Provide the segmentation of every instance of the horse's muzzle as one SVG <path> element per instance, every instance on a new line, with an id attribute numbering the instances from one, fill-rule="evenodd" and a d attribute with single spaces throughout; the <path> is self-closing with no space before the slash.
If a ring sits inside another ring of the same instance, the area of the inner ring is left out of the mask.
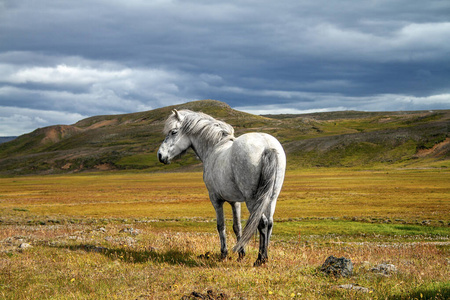
<path id="1" fill-rule="evenodd" d="M 165 164 L 169 164 L 170 162 L 167 157 L 163 157 L 163 156 L 158 150 L 158 158 L 160 162 Z"/>

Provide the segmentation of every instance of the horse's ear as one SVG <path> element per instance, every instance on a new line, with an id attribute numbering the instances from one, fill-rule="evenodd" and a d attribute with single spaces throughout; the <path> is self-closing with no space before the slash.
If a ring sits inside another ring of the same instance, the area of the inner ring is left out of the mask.
<path id="1" fill-rule="evenodd" d="M 173 109 L 173 112 L 178 120 L 179 121 L 181 122 L 182 121 L 182 117 L 176 109 Z"/>

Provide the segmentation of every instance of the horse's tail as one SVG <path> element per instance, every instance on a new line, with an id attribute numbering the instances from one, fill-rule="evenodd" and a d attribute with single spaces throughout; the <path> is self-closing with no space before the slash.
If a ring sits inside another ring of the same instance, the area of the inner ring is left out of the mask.
<path id="1" fill-rule="evenodd" d="M 262 168 L 258 185 L 255 195 L 256 204 L 246 224 L 241 237 L 237 243 L 233 248 L 234 253 L 245 247 L 255 233 L 263 214 L 273 198 L 274 194 L 274 188 L 276 183 L 278 162 L 277 151 L 274 149 L 266 149 L 262 155 Z"/>

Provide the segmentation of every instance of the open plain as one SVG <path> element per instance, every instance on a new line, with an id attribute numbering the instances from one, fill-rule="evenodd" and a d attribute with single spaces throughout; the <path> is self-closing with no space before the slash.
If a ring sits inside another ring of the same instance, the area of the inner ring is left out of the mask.
<path id="1" fill-rule="evenodd" d="M 313 169 L 289 171 L 277 205 L 273 237 L 269 250 L 269 263 L 257 268 L 252 266 L 258 248 L 256 237 L 247 248 L 247 258 L 237 263 L 237 254 L 231 254 L 226 261 L 219 261 L 219 239 L 216 232 L 215 215 L 199 172 L 181 173 L 110 172 L 0 178 L 0 299 L 172 299 L 209 297 L 219 299 L 448 299 L 450 295 L 450 172 L 447 168 L 399 170 L 395 169 L 365 171 L 341 168 Z M 319 268 L 329 255 L 351 259 L 354 267 L 352 276 L 343 278 L 328 277 Z M 395 271 L 381 274 L 373 270 L 382 263 L 394 265 Z M 227 206 L 229 248 L 235 243 L 231 228 L 231 209 Z M 249 213 L 243 208 L 243 218 L 247 219 Z"/>

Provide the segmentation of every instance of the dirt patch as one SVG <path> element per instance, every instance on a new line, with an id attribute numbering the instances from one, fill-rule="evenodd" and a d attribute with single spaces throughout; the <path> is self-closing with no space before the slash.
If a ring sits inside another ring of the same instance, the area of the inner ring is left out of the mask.
<path id="1" fill-rule="evenodd" d="M 106 163 L 104 164 L 95 165 L 94 167 L 99 170 L 102 171 L 112 170 L 116 168 L 112 165 L 108 163 Z"/>
<path id="2" fill-rule="evenodd" d="M 65 165 L 61 167 L 61 169 L 66 170 L 70 169 L 73 164 L 71 163 L 66 163 Z"/>
<path id="3" fill-rule="evenodd" d="M 41 129 L 44 131 L 44 137 L 41 141 L 42 145 L 50 142 L 55 143 L 74 134 L 76 134 L 84 130 L 81 129 L 73 126 L 67 125 L 56 125 L 58 126 L 53 126 Z"/>
<path id="4" fill-rule="evenodd" d="M 444 141 L 434 145 L 432 148 L 426 149 L 422 149 L 418 150 L 415 156 L 418 157 L 424 157 L 429 156 L 436 157 L 440 156 L 444 153 L 449 151 L 450 145 L 450 138 L 446 138 Z"/>
<path id="5" fill-rule="evenodd" d="M 118 123 L 118 120 L 116 119 L 112 119 L 110 120 L 106 120 L 98 122 L 93 124 L 87 128 L 85 129 L 95 129 L 103 127 L 108 126 L 114 125 Z"/>
<path id="6" fill-rule="evenodd" d="M 218 300 L 220 300 L 229 299 L 229 298 L 226 294 L 222 293 L 215 293 L 214 291 L 210 290 L 208 290 L 206 294 L 203 294 L 195 291 L 188 295 L 186 295 L 181 298 L 182 300 L 199 299 Z"/>
<path id="7" fill-rule="evenodd" d="M 378 123 L 386 123 L 391 121 L 393 119 L 390 117 L 383 117 L 385 118 L 380 118 L 378 121 Z"/>

